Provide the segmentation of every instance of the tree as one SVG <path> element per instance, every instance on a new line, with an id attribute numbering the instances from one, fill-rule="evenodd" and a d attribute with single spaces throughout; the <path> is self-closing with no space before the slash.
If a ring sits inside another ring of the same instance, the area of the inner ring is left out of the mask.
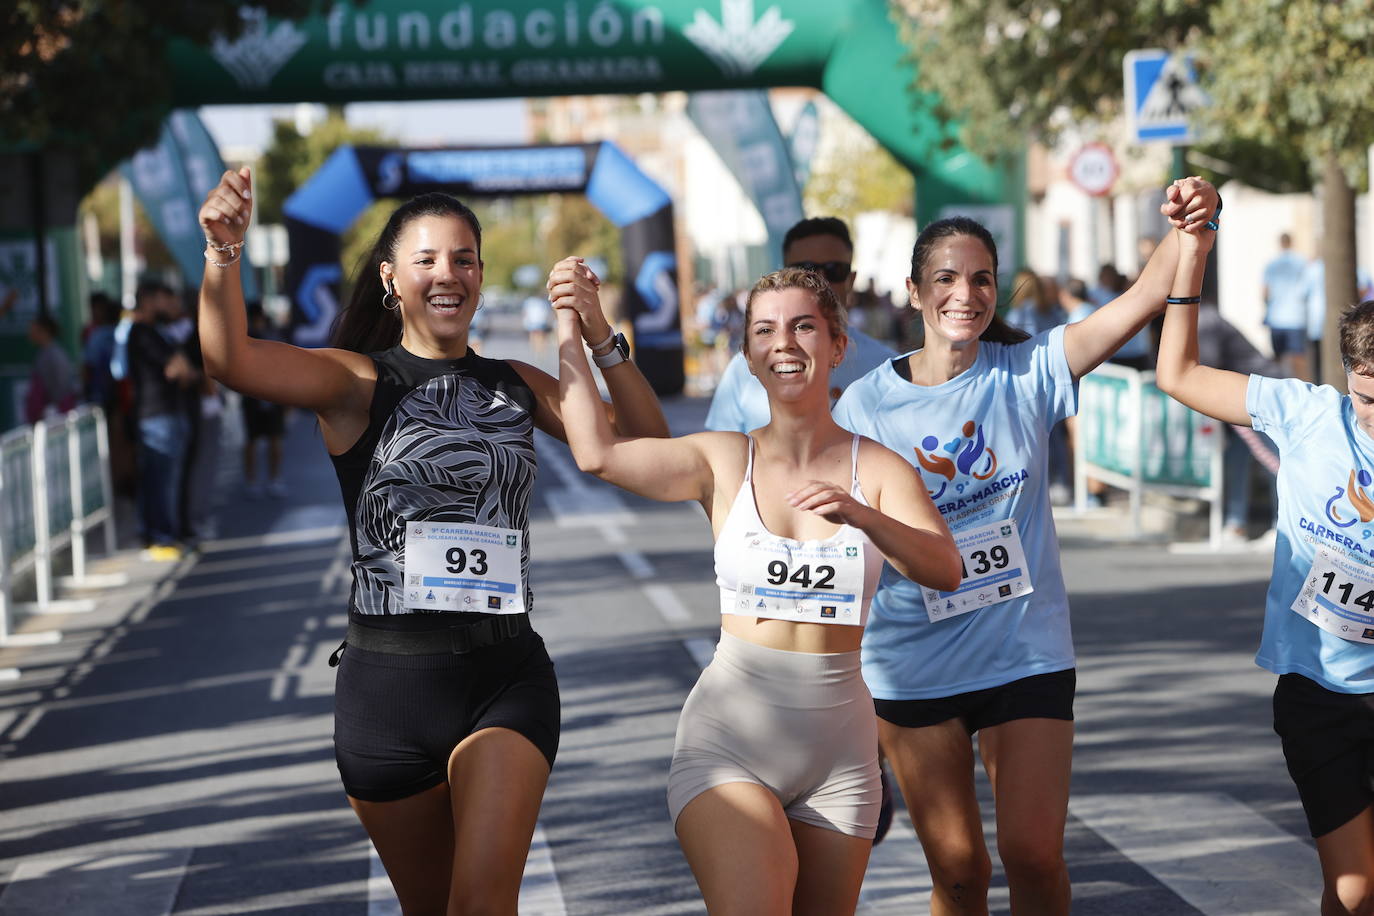
<path id="1" fill-rule="evenodd" d="M 1327 312 L 1323 337 L 1321 379 L 1342 386 L 1345 374 L 1339 359 L 1336 326 L 1340 313 L 1356 296 L 1355 189 L 1365 179 L 1367 150 L 1374 141 L 1374 0 L 1347 0 L 1341 4 L 1319 0 L 1220 0 L 1211 12 L 1210 33 L 1197 42 L 1201 60 L 1209 69 L 1213 106 L 1207 117 L 1231 135 L 1268 145 L 1290 145 L 1301 150 L 1320 175 Z"/>
<path id="2" fill-rule="evenodd" d="M 203 43 L 218 35 L 235 38 L 246 24 L 241 5 L 220 0 L 181 0 L 172 4 L 158 0 L 13 0 L 0 6 L 0 148 L 33 151 L 61 148 L 77 156 L 79 179 L 88 187 L 113 165 L 154 140 L 172 101 L 172 80 L 166 57 L 167 43 L 176 36 Z M 256 0 L 255 9 L 265 16 L 303 18 L 315 4 L 310 0 Z"/>
<path id="3" fill-rule="evenodd" d="M 1022 149 L 1031 138 L 1051 144 L 1066 125 L 1104 121 L 1117 117 L 1123 105 L 1123 56 L 1130 50 L 1148 47 L 1179 48 L 1206 20 L 1205 5 L 1195 0 L 1104 0 L 1088 4 L 1072 0 L 969 0 L 955 4 L 942 0 L 904 0 L 908 40 L 917 61 L 917 90 L 937 97 L 936 112 L 954 126 L 950 135 L 972 151 L 988 156 Z"/>
<path id="4" fill-rule="evenodd" d="M 866 132 L 856 127 L 832 131 L 824 149 L 817 156 L 803 194 L 806 213 L 838 216 L 853 227 L 859 213 L 875 210 L 909 213 L 914 196 L 914 181 L 910 172 L 899 163 Z"/>
<path id="5" fill-rule="evenodd" d="M 254 171 L 255 201 L 258 208 L 257 219 L 263 223 L 278 223 L 282 221 L 282 208 L 287 198 L 313 176 L 337 148 L 350 145 L 389 145 L 395 142 L 377 129 L 355 127 L 349 124 L 339 109 L 331 109 L 326 119 L 318 124 L 307 134 L 301 134 L 290 121 L 278 120 L 274 122 L 273 138 Z"/>

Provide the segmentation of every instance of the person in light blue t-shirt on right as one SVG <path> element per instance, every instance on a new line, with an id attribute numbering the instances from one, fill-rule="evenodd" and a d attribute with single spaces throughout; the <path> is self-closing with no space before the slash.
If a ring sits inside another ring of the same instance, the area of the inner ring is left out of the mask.
<path id="1" fill-rule="evenodd" d="M 1374 485 L 1374 300 L 1365 300 L 1347 311 L 1340 320 L 1339 341 L 1348 396 L 1331 386 L 1316 386 L 1298 379 L 1245 375 L 1200 364 L 1196 306 L 1171 306 L 1166 314 L 1156 378 L 1158 387 L 1187 406 L 1216 419 L 1264 432 L 1279 446 L 1278 517 L 1273 566 L 1257 663 L 1278 676 L 1273 699 L 1274 725 L 1318 850 L 1324 881 L 1322 916 L 1371 913 L 1374 909 L 1374 797 L 1370 779 L 1374 756 Z"/>
<path id="2" fill-rule="evenodd" d="M 923 588 L 885 569 L 862 643 L 862 668 L 878 713 L 880 743 L 905 798 L 933 876 L 931 914 L 986 913 L 991 868 L 974 781 L 975 758 L 980 754 L 994 791 L 999 848 L 1014 914 L 1068 914 L 1072 895 L 1063 850 L 1072 757 L 1075 657 L 1047 481 L 1050 430 L 1077 409 L 1077 382 L 1160 312 L 1184 265 L 1197 260 L 1179 238 L 1212 225 L 1220 201 L 1213 187 L 1200 179 L 1185 179 L 1169 187 L 1162 210 L 1180 229 L 1166 236 L 1132 288 L 1082 321 L 1029 337 L 998 319 L 997 250 L 989 230 L 970 218 L 954 217 L 927 225 L 915 243 L 907 289 L 925 327 L 925 347 L 883 363 L 848 388 L 833 412 L 840 425 L 891 447 L 915 466 L 955 538 L 964 562 L 962 584 L 949 592 Z"/>

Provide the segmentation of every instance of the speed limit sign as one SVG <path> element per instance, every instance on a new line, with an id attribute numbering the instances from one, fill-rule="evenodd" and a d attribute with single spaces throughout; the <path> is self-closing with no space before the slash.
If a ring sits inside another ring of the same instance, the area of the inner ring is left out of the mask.
<path id="1" fill-rule="evenodd" d="M 1119 170 L 1111 149 L 1105 144 L 1094 142 L 1085 145 L 1074 154 L 1069 165 L 1069 178 L 1082 190 L 1090 195 L 1101 196 L 1109 193 L 1118 176 Z"/>

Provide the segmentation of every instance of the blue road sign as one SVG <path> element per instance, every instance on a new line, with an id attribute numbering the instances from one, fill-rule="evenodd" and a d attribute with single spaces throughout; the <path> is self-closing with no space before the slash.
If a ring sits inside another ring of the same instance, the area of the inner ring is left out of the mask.
<path id="1" fill-rule="evenodd" d="M 1179 53 L 1171 54 L 1163 49 L 1147 49 L 1128 52 L 1124 60 L 1125 101 L 1132 128 L 1132 135 L 1136 142 L 1161 141 L 1184 145 L 1194 140 L 1190 117 L 1198 110 L 1210 102 L 1198 85 L 1190 55 Z"/>

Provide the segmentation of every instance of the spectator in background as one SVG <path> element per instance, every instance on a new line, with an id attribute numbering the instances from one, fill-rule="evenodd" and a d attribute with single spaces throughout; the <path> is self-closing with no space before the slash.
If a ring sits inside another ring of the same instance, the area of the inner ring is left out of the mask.
<path id="1" fill-rule="evenodd" d="M 1073 324 L 1085 319 L 1100 307 L 1090 299 L 1090 292 L 1085 282 L 1077 278 L 1070 278 L 1060 289 L 1059 297 L 1061 307 L 1068 315 L 1068 323 Z M 1089 476 L 1086 480 L 1087 496 L 1087 505 L 1092 508 L 1099 508 L 1103 505 L 1107 487 L 1104 482 Z M 1076 452 L 1078 419 L 1076 415 L 1065 418 L 1064 425 L 1068 440 L 1067 444 L 1071 460 L 1076 460 Z"/>
<path id="2" fill-rule="evenodd" d="M 1148 325 L 1127 341 L 1108 361 L 1141 371 L 1152 370 L 1151 331 Z M 1128 279 L 1113 264 L 1107 263 L 1100 266 L 1097 284 L 1088 290 L 1087 299 L 1095 309 L 1105 305 L 1125 292 L 1129 285 Z"/>
<path id="3" fill-rule="evenodd" d="M 191 434 L 188 401 L 193 396 L 198 374 L 182 348 L 160 333 L 155 323 L 176 319 L 175 295 L 162 284 L 149 284 L 145 291 L 142 285 L 125 344 L 126 370 L 133 390 L 137 465 L 137 497 L 140 533 L 147 547 L 145 557 L 159 561 L 179 560 L 183 552 L 178 542 L 181 521 L 180 500 L 182 473 Z"/>
<path id="4" fill-rule="evenodd" d="M 1320 381 L 1321 360 L 1320 356 L 1326 313 L 1325 264 L 1320 254 L 1308 263 L 1304 272 L 1304 294 L 1306 305 L 1306 318 L 1307 338 L 1310 343 L 1309 354 L 1311 361 L 1313 381 Z M 1374 281 L 1367 270 L 1356 269 L 1356 293 L 1354 303 L 1374 298 Z"/>
<path id="5" fill-rule="evenodd" d="M 283 440 L 285 425 L 285 408 L 278 404 L 244 395 L 240 395 L 245 432 L 243 468 L 247 496 L 254 499 L 269 495 L 275 498 L 286 497 L 286 490 L 281 478 Z M 247 304 L 248 337 L 261 340 L 283 341 L 283 337 L 259 303 L 251 302 Z M 265 485 L 257 479 L 257 454 L 260 442 L 266 445 L 267 473 Z"/>
<path id="6" fill-rule="evenodd" d="M 1279 237 L 1280 253 L 1265 266 L 1263 274 L 1263 292 L 1266 309 L 1264 323 L 1270 330 L 1274 357 L 1279 362 L 1282 374 L 1309 381 L 1311 377 L 1307 354 L 1308 342 L 1307 264 L 1305 259 L 1292 249 L 1292 237 L 1286 232 Z"/>
<path id="7" fill-rule="evenodd" d="M 1265 434 L 1249 427 L 1228 426 L 1223 459 L 1223 539 L 1237 544 L 1248 539 L 1253 466 L 1258 463 L 1268 476 L 1266 482 L 1270 500 L 1267 529 L 1272 531 L 1277 507 L 1277 495 L 1274 487 L 1279 458 L 1276 446 Z M 1222 317 L 1215 301 L 1203 301 L 1198 316 L 1198 359 L 1201 364 L 1244 374 L 1278 378 L 1278 364 L 1264 355 L 1235 327 Z"/>
<path id="8" fill-rule="evenodd" d="M 1014 277 L 1007 324 L 1024 331 L 1032 337 L 1048 331 L 1067 322 L 1068 316 L 1058 301 L 1056 292 L 1051 287 L 1052 281 L 1038 276 L 1028 268 L 1022 268 Z"/>
<path id="9" fill-rule="evenodd" d="M 112 411 L 115 394 L 115 383 L 110 371 L 110 361 L 114 351 L 114 332 L 120 316 L 120 310 L 112 298 L 102 291 L 92 292 L 89 298 L 89 323 L 83 335 L 82 360 L 83 392 L 87 402 L 101 406 L 109 416 Z"/>
<path id="10" fill-rule="evenodd" d="M 547 347 L 549 333 L 553 326 L 553 309 L 545 296 L 532 294 L 524 299 L 522 306 L 522 327 L 527 333 L 531 351 L 536 355 L 542 355 Z"/>
<path id="11" fill-rule="evenodd" d="M 1058 300 L 1057 286 L 1051 279 L 1037 276 L 1030 268 L 1023 268 L 1014 276 L 1010 310 L 1007 316 L 1007 324 L 1033 337 L 1047 333 L 1053 329 L 1068 322 L 1068 315 Z M 1052 505 L 1067 505 L 1071 498 L 1071 461 L 1068 429 L 1064 423 L 1058 423 L 1051 429 L 1047 445 L 1050 501 Z"/>
<path id="12" fill-rule="evenodd" d="M 78 383 L 72 363 L 58 342 L 60 328 L 54 319 L 46 314 L 40 314 L 31 320 L 27 336 L 36 349 L 25 401 L 25 418 L 28 423 L 37 423 L 46 417 L 71 410 L 78 401 Z"/>

